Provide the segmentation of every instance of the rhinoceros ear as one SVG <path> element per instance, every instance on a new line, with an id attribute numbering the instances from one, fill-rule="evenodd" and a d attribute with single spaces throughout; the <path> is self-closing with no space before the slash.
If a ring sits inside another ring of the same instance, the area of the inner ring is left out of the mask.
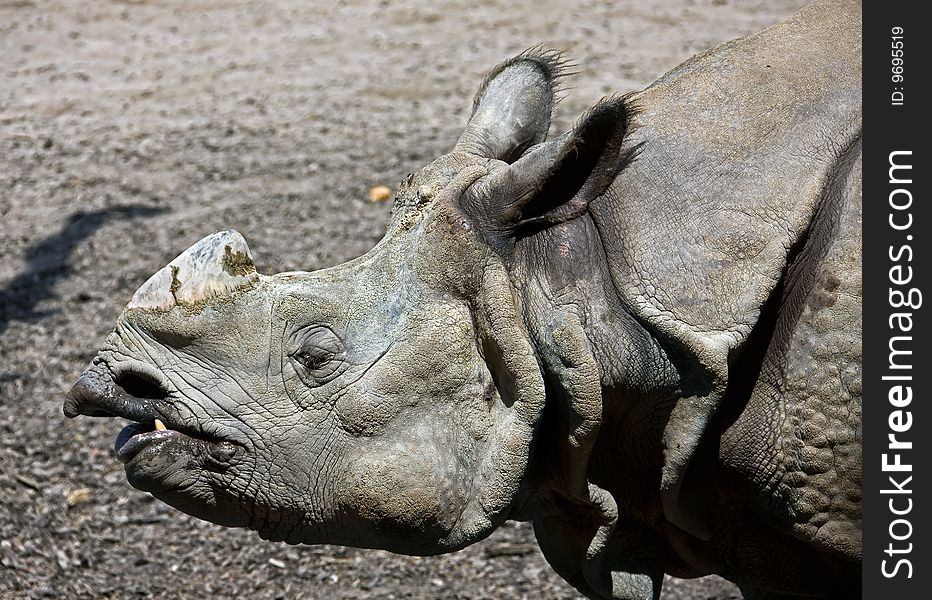
<path id="1" fill-rule="evenodd" d="M 467 152 L 488 158 L 511 162 L 520 156 L 528 148 L 545 140 L 549 128 L 558 80 L 567 74 L 567 64 L 558 52 L 535 47 L 497 66 L 487 77 L 476 94 L 470 119 L 454 150 Z"/>
<path id="2" fill-rule="evenodd" d="M 480 212 L 480 220 L 499 230 L 513 230 L 526 227 L 540 227 L 573 219 L 584 213 L 592 200 L 603 194 L 619 172 L 634 154 L 634 150 L 622 150 L 630 112 L 624 97 L 612 97 L 600 101 L 578 121 L 573 130 L 556 139 L 533 148 L 507 168 L 500 169 L 478 185 L 476 205 L 466 209 L 470 213 Z"/>

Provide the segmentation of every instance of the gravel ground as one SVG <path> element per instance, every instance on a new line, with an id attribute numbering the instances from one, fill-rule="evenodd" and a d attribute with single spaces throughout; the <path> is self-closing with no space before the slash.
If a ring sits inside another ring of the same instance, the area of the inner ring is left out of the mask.
<path id="1" fill-rule="evenodd" d="M 526 524 L 508 523 L 486 541 L 450 556 L 417 558 L 331 546 L 297 547 L 261 542 L 254 533 L 226 529 L 189 518 L 129 487 L 110 449 L 119 424 L 98 420 L 66 420 L 60 412 L 63 395 L 90 359 L 137 286 L 182 250 L 208 233 L 234 227 L 247 236 L 261 271 L 313 269 L 347 260 L 366 251 L 380 238 L 390 207 L 366 200 L 371 185 L 392 185 L 451 146 L 464 123 L 473 92 L 486 69 L 538 41 L 564 50 L 579 66 L 553 125 L 561 130 L 603 94 L 636 90 L 698 51 L 767 26 L 800 7 L 800 0 L 619 2 L 548 0 L 487 1 L 481 11 L 451 0 L 400 3 L 372 0 L 332 2 L 100 1 L 0 0 L 0 423 L 0 598 L 578 598 L 574 591 L 547 567 Z M 736 588 L 716 578 L 668 582 L 664 598 L 735 598 Z"/>

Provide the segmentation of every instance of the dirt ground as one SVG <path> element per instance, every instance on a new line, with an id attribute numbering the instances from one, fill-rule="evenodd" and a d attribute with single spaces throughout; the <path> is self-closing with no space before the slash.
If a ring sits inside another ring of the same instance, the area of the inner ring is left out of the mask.
<path id="1" fill-rule="evenodd" d="M 472 93 L 486 69 L 538 41 L 564 50 L 579 66 L 553 125 L 560 131 L 603 94 L 636 90 L 698 51 L 769 25 L 801 6 L 801 0 L 499 1 L 474 9 L 459 1 L 226 2 L 199 0 L 185 2 L 0 0 L 0 598 L 578 598 L 545 563 L 526 524 L 508 524 L 484 542 L 450 556 L 416 558 L 338 547 L 296 547 L 262 542 L 251 532 L 226 529 L 187 517 L 129 487 L 110 451 L 119 423 L 94 419 L 66 420 L 61 414 L 62 397 L 94 353 L 137 286 L 191 243 L 214 231 L 235 227 L 249 239 L 260 271 L 309 270 L 341 262 L 364 252 L 380 238 L 390 206 L 368 202 L 366 190 L 377 184 L 392 185 L 451 146 L 465 121 Z M 663 598 L 735 598 L 736 588 L 716 578 L 668 582 Z"/>

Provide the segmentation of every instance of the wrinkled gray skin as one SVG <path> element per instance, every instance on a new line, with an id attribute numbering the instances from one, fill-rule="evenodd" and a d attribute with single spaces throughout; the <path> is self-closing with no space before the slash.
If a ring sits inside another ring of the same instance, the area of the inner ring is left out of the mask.
<path id="1" fill-rule="evenodd" d="M 66 415 L 126 416 L 150 430 L 156 417 L 169 426 L 124 465 L 131 484 L 194 516 L 292 543 L 335 543 L 424 555 L 452 551 L 484 538 L 507 518 L 532 520 L 544 554 L 561 575 L 591 598 L 657 598 L 664 571 L 682 578 L 717 572 L 739 583 L 748 598 L 858 597 L 860 582 L 860 8 L 858 3 L 825 1 L 757 35 L 718 47 L 683 64 L 639 94 L 602 100 L 570 132 L 545 143 L 561 61 L 552 53 L 532 50 L 495 68 L 476 96 L 472 118 L 453 151 L 406 178 L 399 186 L 388 231 L 379 245 L 357 260 L 319 272 L 258 275 L 240 234 L 225 232 L 202 240 L 142 286 L 65 404 Z"/>

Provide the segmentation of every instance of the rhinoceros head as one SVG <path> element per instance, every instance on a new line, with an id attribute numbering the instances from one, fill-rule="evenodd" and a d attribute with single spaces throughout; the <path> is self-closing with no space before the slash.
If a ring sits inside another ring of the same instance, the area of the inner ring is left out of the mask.
<path id="1" fill-rule="evenodd" d="M 510 250 L 516 238 L 580 214 L 590 197 L 603 191 L 616 167 L 624 127 L 623 102 L 605 100 L 566 135 L 545 144 L 560 63 L 551 55 L 531 52 L 497 67 L 478 93 L 470 122 L 454 150 L 406 179 L 398 188 L 386 237 L 368 253 L 345 264 L 315 272 L 257 273 L 245 239 L 235 231 L 218 232 L 193 245 L 141 286 L 65 404 L 65 415 L 120 416 L 135 421 L 117 439 L 117 452 L 131 484 L 192 515 L 221 524 L 253 528 L 266 538 L 297 543 L 336 543 L 426 554 L 462 547 L 486 535 L 506 518 L 519 494 L 532 449 L 532 438 L 546 399 L 544 381 L 515 288 Z"/>

